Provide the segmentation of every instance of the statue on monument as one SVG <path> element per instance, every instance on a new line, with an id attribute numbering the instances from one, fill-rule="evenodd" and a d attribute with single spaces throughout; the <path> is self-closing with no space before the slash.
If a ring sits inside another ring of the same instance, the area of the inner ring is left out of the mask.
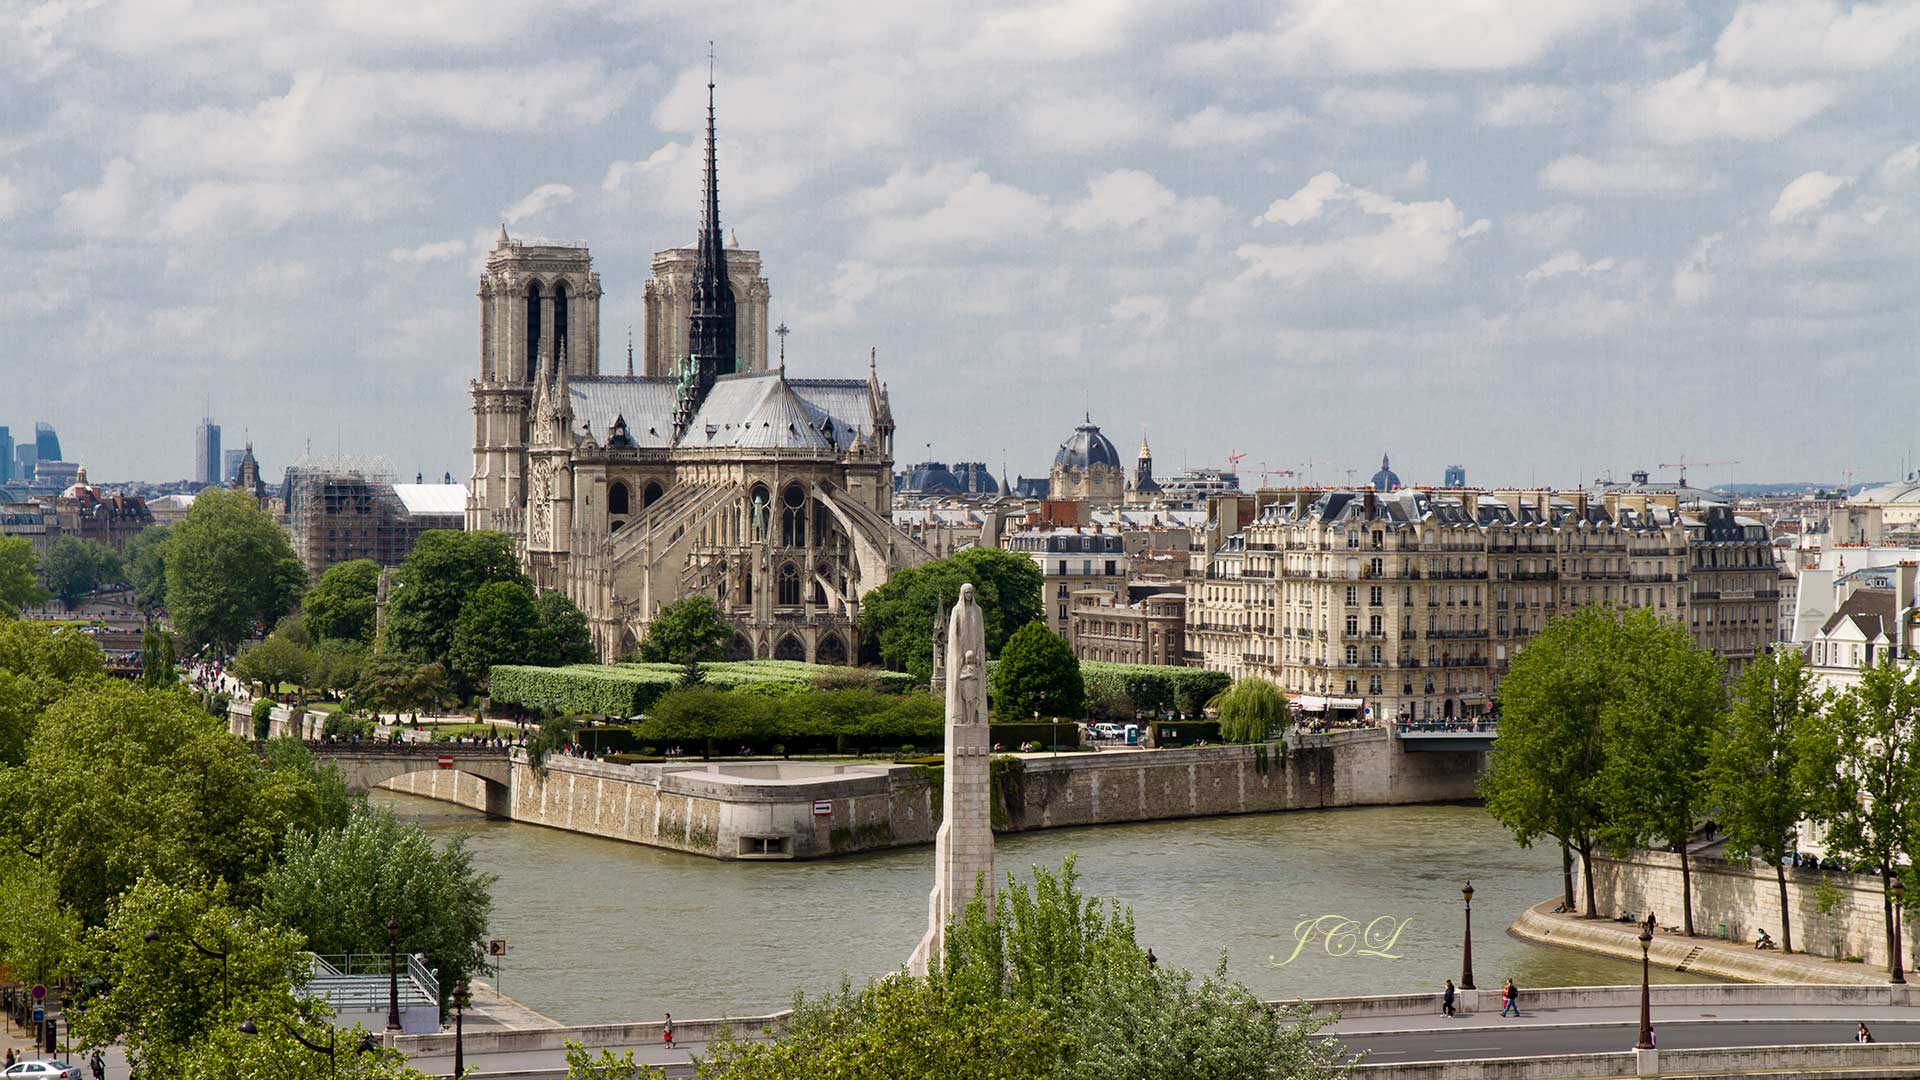
<path id="1" fill-rule="evenodd" d="M 977 895 L 992 915 L 994 895 L 993 838 L 991 828 L 991 788 L 986 688 L 984 620 L 972 584 L 966 584 L 947 621 L 944 658 L 946 731 L 943 794 L 944 818 L 936 835 L 934 884 L 929 896 L 928 929 L 909 960 L 909 970 L 921 976 L 943 951 L 945 930 Z"/>

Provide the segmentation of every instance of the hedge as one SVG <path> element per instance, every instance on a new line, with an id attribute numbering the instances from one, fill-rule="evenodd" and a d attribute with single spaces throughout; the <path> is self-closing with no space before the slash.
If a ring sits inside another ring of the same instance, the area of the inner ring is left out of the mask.
<path id="1" fill-rule="evenodd" d="M 1079 742 L 1079 725 L 1073 721 L 1062 719 L 1057 725 L 1030 722 L 990 724 L 990 743 L 1009 751 L 1016 750 L 1023 743 L 1031 742 L 1043 748 L 1050 747 L 1057 733 L 1060 746 L 1077 746 Z"/>
<path id="2" fill-rule="evenodd" d="M 646 712 L 662 695 L 678 686 L 685 672 L 682 665 L 658 663 L 624 663 L 613 665 L 584 664 L 553 668 L 498 664 L 488 674 L 491 701 L 560 714 L 634 717 Z M 700 664 L 703 684 L 715 689 L 733 689 L 766 684 L 806 689 L 819 679 L 858 670 L 872 677 L 874 690 L 900 694 L 912 686 L 911 677 L 903 673 L 873 671 L 792 661 L 754 660 Z"/>
<path id="3" fill-rule="evenodd" d="M 1083 660 L 1080 666 L 1088 700 L 1093 701 L 1105 695 L 1125 695 L 1132 698 L 1136 707 L 1149 710 L 1168 708 L 1191 714 L 1199 713 L 1213 697 L 1229 688 L 1232 680 L 1227 673 L 1203 669 L 1168 665 L 1137 665 L 1089 661 Z M 1133 693 L 1132 686 L 1141 686 L 1140 693 Z"/>
<path id="4" fill-rule="evenodd" d="M 1221 742 L 1219 722 L 1202 720 L 1175 720 L 1155 722 L 1151 725 L 1155 747 L 1171 747 L 1186 746 L 1201 741 L 1216 743 Z"/>
<path id="5" fill-rule="evenodd" d="M 791 744 L 809 741 L 845 748 L 846 744 L 899 747 L 904 741 L 930 746 L 942 737 L 945 725 L 941 703 L 928 694 L 892 695 L 870 690 L 804 690 L 780 696 L 718 691 L 711 687 L 697 687 L 668 695 L 657 702 L 648 718 L 632 726 L 633 735 L 643 744 L 680 741 L 716 743 L 729 750 L 728 744 Z"/>
<path id="6" fill-rule="evenodd" d="M 270 731 L 271 714 L 277 703 L 271 698 L 263 697 L 256 700 L 250 711 L 254 740 L 264 740 L 268 738 Z"/>

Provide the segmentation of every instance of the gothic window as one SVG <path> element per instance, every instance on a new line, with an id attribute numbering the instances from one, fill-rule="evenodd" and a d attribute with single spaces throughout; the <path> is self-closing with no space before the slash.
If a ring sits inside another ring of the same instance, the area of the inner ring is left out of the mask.
<path id="1" fill-rule="evenodd" d="M 557 370 L 560 355 L 569 351 L 566 346 L 568 334 L 568 293 L 564 282 L 558 282 L 554 289 L 554 322 L 553 335 L 554 341 L 553 354 Z"/>
<path id="2" fill-rule="evenodd" d="M 798 569 L 790 563 L 781 568 L 779 576 L 777 601 L 780 606 L 795 606 L 801 604 L 801 581 Z"/>
<path id="3" fill-rule="evenodd" d="M 651 506 L 664 494 L 663 489 L 660 483 L 649 481 L 643 490 L 642 501 L 643 508 Z"/>
<path id="4" fill-rule="evenodd" d="M 836 634 L 829 634 L 821 639 L 816 650 L 816 662 L 823 664 L 844 664 L 848 662 L 846 650 L 841 638 Z"/>
<path id="5" fill-rule="evenodd" d="M 787 634 L 777 645 L 774 652 L 774 659 L 792 661 L 805 661 L 805 647 L 795 635 Z"/>
<path id="6" fill-rule="evenodd" d="M 798 484 L 787 486 L 782 495 L 783 544 L 790 547 L 802 547 L 806 546 L 807 525 L 805 504 L 806 498 L 804 491 Z"/>
<path id="7" fill-rule="evenodd" d="M 630 491 L 625 483 L 617 482 L 610 486 L 608 493 L 608 511 L 610 515 L 626 515 L 630 508 Z"/>
<path id="8" fill-rule="evenodd" d="M 526 305 L 525 329 L 526 337 L 525 346 L 526 380 L 532 383 L 537 377 L 539 361 L 538 349 L 542 326 L 542 291 L 538 281 L 533 281 L 528 287 Z"/>

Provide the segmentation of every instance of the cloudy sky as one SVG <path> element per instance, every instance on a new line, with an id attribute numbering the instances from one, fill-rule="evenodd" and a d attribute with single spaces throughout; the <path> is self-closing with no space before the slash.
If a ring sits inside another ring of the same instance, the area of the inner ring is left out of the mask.
<path id="1" fill-rule="evenodd" d="M 648 255 L 694 234 L 707 40 L 717 42 L 723 223 L 763 253 L 796 375 L 862 375 L 870 345 L 893 389 L 902 463 L 926 454 L 1038 474 L 1085 409 L 1129 456 L 1144 431 L 1164 472 L 1245 452 L 1242 471 L 1293 469 L 1336 483 L 1389 453 L 1409 481 L 1432 482 L 1454 461 L 1480 483 L 1571 483 L 1669 461 L 1739 460 L 1693 471 L 1694 483 L 1890 476 L 1920 452 L 1913 421 L 1920 387 L 1920 3 L 1823 0 L 1294 0 L 1267 4 L 1098 0 L 765 4 L 479 0 L 11 1 L 0 41 L 0 248 L 14 271 L 0 301 L 0 421 L 19 433 L 46 418 L 98 478 L 176 478 L 191 470 L 193 428 L 209 402 L 231 446 L 250 434 L 271 476 L 304 451 L 383 453 L 406 473 L 468 472 L 481 253 L 503 220 L 517 236 L 588 240 L 604 282 L 603 339 L 637 328 Z"/>

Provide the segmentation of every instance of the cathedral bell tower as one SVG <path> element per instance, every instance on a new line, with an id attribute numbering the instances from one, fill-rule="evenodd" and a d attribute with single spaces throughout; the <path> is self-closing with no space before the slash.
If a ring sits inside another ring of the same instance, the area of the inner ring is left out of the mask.
<path id="1" fill-rule="evenodd" d="M 510 239 L 504 224 L 488 257 L 478 293 L 481 303 L 481 360 L 479 377 L 470 383 L 474 418 L 474 466 L 469 489 L 466 528 L 521 532 L 528 501 L 528 458 L 533 393 L 542 365 L 583 377 L 599 374 L 599 326 L 600 280 L 585 245 L 531 244 Z"/>
<path id="2" fill-rule="evenodd" d="M 693 274 L 689 334 L 689 355 L 681 361 L 675 417 L 675 437 L 684 433 L 717 378 L 738 370 L 736 301 L 728 273 L 727 252 L 719 222 L 717 182 L 714 85 L 710 68 L 702 215 Z"/>

